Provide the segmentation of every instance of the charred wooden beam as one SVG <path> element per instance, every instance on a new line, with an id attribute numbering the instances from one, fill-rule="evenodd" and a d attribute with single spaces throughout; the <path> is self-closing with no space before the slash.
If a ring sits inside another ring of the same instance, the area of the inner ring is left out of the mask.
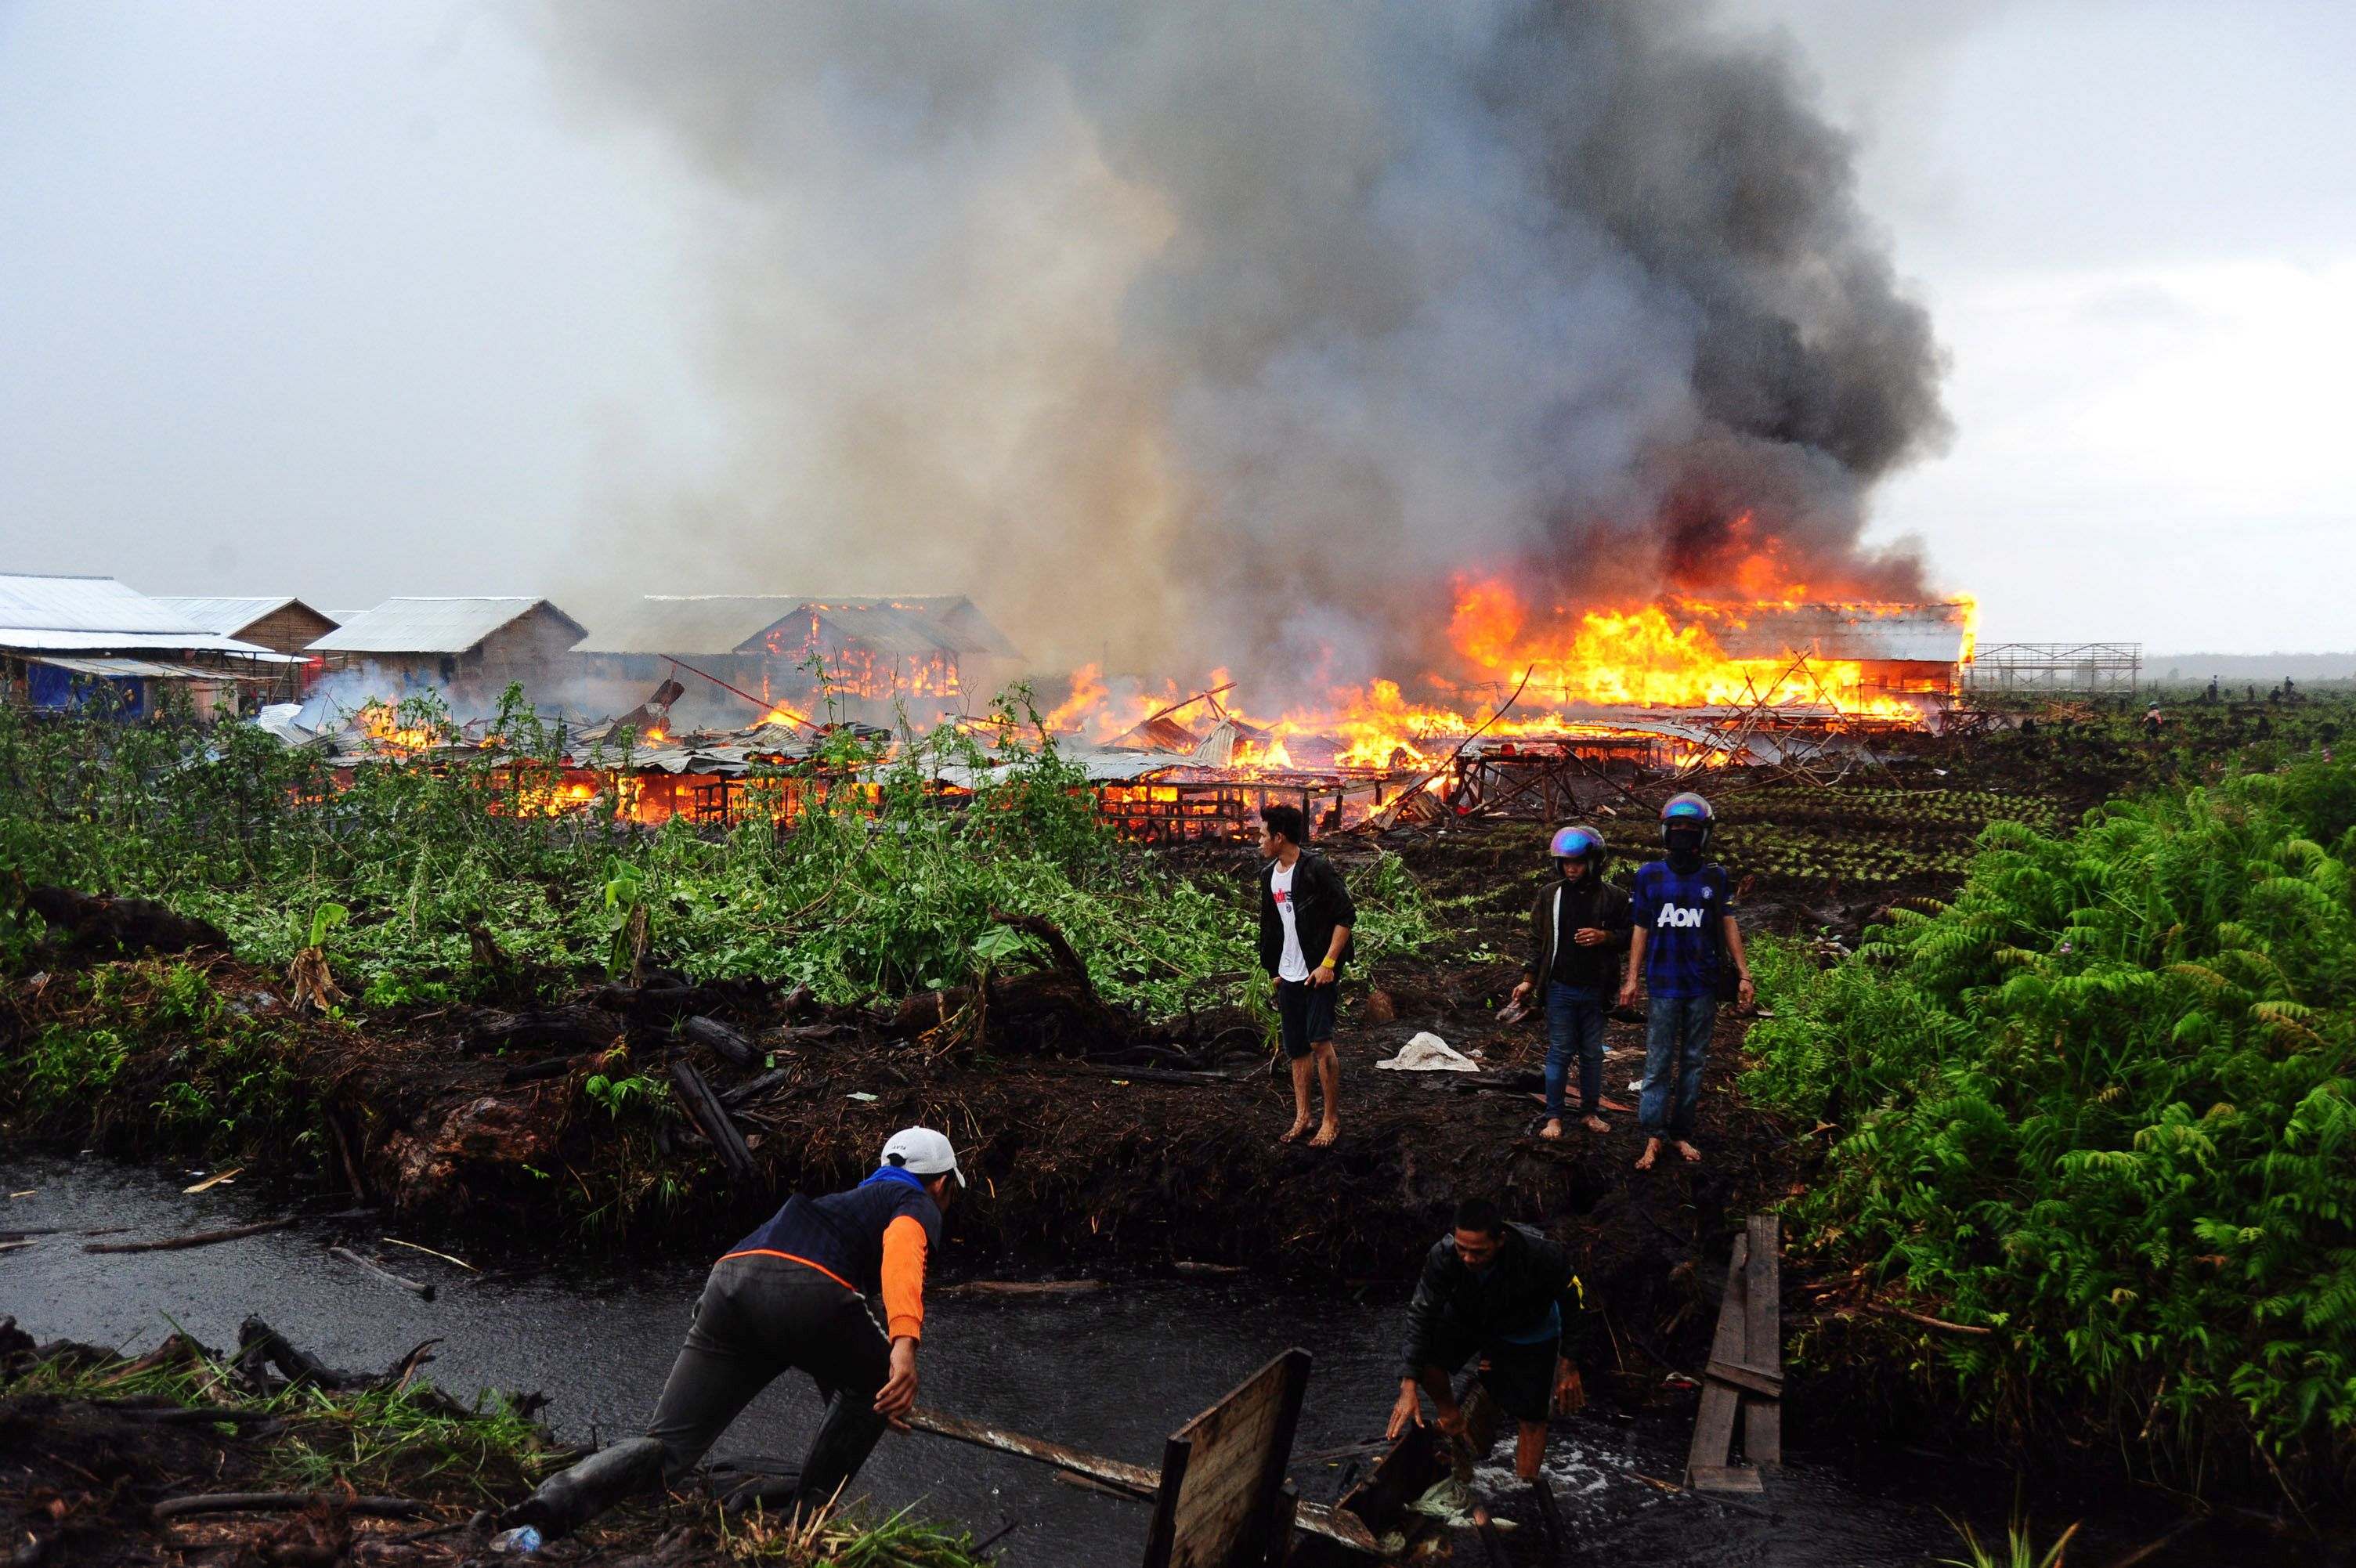
<path id="1" fill-rule="evenodd" d="M 749 1179 L 757 1174 L 757 1167 L 744 1138 L 706 1080 L 691 1063 L 682 1060 L 673 1062 L 669 1072 L 683 1107 L 716 1149 L 733 1176 L 739 1179 Z"/>
<path id="2" fill-rule="evenodd" d="M 737 1067 L 749 1069 L 759 1065 L 764 1054 L 744 1035 L 719 1021 L 706 1015 L 690 1016 L 680 1027 L 680 1035 L 691 1041 L 703 1046 Z"/>
<path id="3" fill-rule="evenodd" d="M 273 1231 L 291 1225 L 292 1217 L 250 1225 L 148 1240 L 117 1243 L 86 1243 L 83 1249 L 87 1253 L 123 1253 L 186 1249 L 215 1244 Z"/>

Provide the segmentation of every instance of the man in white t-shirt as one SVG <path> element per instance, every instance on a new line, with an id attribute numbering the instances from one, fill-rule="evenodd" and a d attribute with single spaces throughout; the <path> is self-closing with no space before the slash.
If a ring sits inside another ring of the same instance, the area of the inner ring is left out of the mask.
<path id="1" fill-rule="evenodd" d="M 1281 1141 L 1295 1142 L 1312 1128 L 1311 1085 L 1313 1077 L 1323 1086 L 1323 1113 L 1309 1144 L 1327 1147 L 1338 1138 L 1339 1064 L 1333 1042 L 1338 971 L 1351 955 L 1355 907 L 1342 876 L 1320 855 L 1304 853 L 1305 821 L 1297 807 L 1276 805 L 1263 810 L 1260 849 L 1269 861 L 1261 875 L 1260 960 L 1273 979 L 1283 1047 L 1291 1066 L 1297 1118 Z"/>

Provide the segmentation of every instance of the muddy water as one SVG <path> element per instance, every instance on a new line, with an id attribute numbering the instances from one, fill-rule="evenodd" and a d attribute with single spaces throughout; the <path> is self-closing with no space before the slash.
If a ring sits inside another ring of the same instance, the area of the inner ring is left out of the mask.
<path id="1" fill-rule="evenodd" d="M 430 1376 L 461 1397 L 485 1387 L 552 1393 L 546 1418 L 571 1439 L 605 1439 L 637 1429 L 651 1408 L 701 1283 L 701 1265 L 659 1262 L 626 1268 L 562 1263 L 530 1278 L 485 1280 L 417 1252 L 378 1246 L 382 1227 L 308 1219 L 283 1231 L 188 1251 L 91 1256 L 78 1235 L 54 1235 L 0 1256 L 0 1307 L 34 1334 L 145 1348 L 167 1332 L 166 1315 L 209 1345 L 233 1345 L 241 1318 L 256 1313 L 332 1365 L 379 1368 L 424 1338 L 440 1337 Z M 928 1404 L 1136 1462 L 1153 1463 L 1165 1435 L 1280 1349 L 1298 1343 L 1317 1355 L 1296 1454 L 1307 1456 L 1376 1434 L 1393 1395 L 1399 1305 L 1279 1294 L 1249 1285 L 1138 1283 L 1073 1298 L 985 1301 L 937 1295 L 929 1309 L 921 1398 Z M 1799 1435 L 1759 1513 L 1665 1493 L 1636 1477 L 1676 1477 L 1690 1412 L 1627 1417 L 1596 1409 L 1557 1428 L 1547 1467 L 1581 1563 L 1917 1565 L 1954 1552 L 1950 1515 L 1997 1531 L 2022 1497 L 2043 1536 L 2072 1520 L 2088 1520 L 2072 1562 L 2102 1564 L 2163 1534 L 2178 1515 L 2155 1498 L 2053 1497 L 2002 1468 L 1891 1447 L 1841 1452 Z M 1055 1485 L 1042 1468 L 926 1436 L 888 1436 L 862 1478 L 878 1500 L 1004 1536 L 1001 1561 L 1037 1565 L 1133 1564 L 1141 1547 L 1143 1508 Z M 187 1197 L 178 1172 L 0 1156 L 0 1230 L 123 1229 L 123 1239 L 169 1235 L 277 1217 L 234 1185 Z M 764 1393 L 719 1447 L 720 1455 L 799 1455 L 818 1412 L 807 1383 L 791 1378 Z M 2210 1527 L 2147 1563 L 2302 1562 L 2266 1536 L 2230 1539 Z M 324 1251 L 337 1240 L 386 1254 L 409 1277 L 438 1286 L 434 1303 L 378 1282 Z M 1333 1467 L 1295 1466 L 1306 1496 L 1327 1497 L 1342 1477 Z"/>

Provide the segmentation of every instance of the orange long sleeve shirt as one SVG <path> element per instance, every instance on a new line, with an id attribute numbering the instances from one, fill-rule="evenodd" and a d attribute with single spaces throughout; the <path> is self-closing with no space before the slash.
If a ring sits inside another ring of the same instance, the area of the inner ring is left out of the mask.
<path id="1" fill-rule="evenodd" d="M 923 1289 L 928 1249 L 926 1226 L 913 1215 L 903 1214 L 891 1220 L 883 1236 L 882 1294 L 890 1337 L 921 1339 L 924 1313 Z"/>

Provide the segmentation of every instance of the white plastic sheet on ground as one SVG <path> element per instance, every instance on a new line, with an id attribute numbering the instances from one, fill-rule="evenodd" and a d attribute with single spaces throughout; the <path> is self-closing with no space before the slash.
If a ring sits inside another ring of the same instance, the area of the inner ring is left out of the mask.
<path id="1" fill-rule="evenodd" d="M 1453 1049 L 1437 1036 L 1429 1032 L 1419 1032 L 1408 1040 L 1397 1056 L 1375 1064 L 1377 1069 L 1410 1071 L 1445 1071 L 1475 1072 L 1480 1070 L 1479 1064 Z"/>

